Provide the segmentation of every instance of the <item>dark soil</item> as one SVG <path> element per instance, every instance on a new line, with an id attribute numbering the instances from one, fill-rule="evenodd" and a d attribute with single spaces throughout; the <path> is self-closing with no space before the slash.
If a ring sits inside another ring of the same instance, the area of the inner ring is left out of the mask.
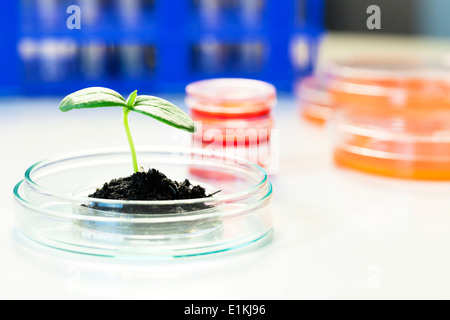
<path id="1" fill-rule="evenodd" d="M 89 195 L 89 198 L 115 200 L 144 201 L 179 200 L 198 199 L 207 198 L 213 195 L 206 195 L 206 190 L 200 186 L 194 186 L 187 179 L 181 183 L 171 180 L 159 171 L 151 168 L 148 172 L 138 172 L 128 177 L 115 179 L 111 180 L 109 183 L 105 183 L 101 189 L 97 189 L 95 193 Z M 164 206 L 164 209 L 156 206 L 137 206 L 129 205 L 125 206 L 120 210 L 114 209 L 114 211 L 121 211 L 124 213 L 131 213 L 135 214 L 146 213 L 181 213 L 196 210 L 208 209 L 205 204 L 191 204 L 193 205 L 175 206 Z M 91 208 L 98 208 L 98 204 L 92 204 Z"/>
<path id="2" fill-rule="evenodd" d="M 193 186 L 187 179 L 181 183 L 171 180 L 159 171 L 151 168 L 148 172 L 139 172 L 125 178 L 114 179 L 108 183 L 105 183 L 103 187 L 88 197 L 94 198 L 116 200 L 136 200 L 147 201 L 170 200 L 181 200 L 207 198 L 206 190 L 200 186 Z"/>

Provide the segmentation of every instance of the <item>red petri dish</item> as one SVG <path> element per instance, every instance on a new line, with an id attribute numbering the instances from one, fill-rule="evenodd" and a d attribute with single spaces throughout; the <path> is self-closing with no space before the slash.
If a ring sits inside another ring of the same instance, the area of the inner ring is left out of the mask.
<path id="1" fill-rule="evenodd" d="M 271 132 L 274 126 L 272 111 L 276 104 L 277 98 L 276 88 L 270 84 L 259 80 L 236 78 L 218 78 L 191 83 L 186 88 L 186 101 L 192 117 L 200 129 L 194 136 L 194 143 L 206 149 L 223 153 L 230 153 L 247 160 L 258 164 L 267 170 L 268 164 L 267 157 L 260 157 L 258 148 L 270 149 L 271 137 Z"/>
<path id="2" fill-rule="evenodd" d="M 187 99 L 186 101 L 189 106 L 192 113 L 199 115 L 211 116 L 215 118 L 234 118 L 245 119 L 268 115 L 276 104 L 276 88 L 270 84 L 259 80 L 236 78 L 219 78 L 217 79 L 205 80 L 192 83 L 186 87 Z"/>

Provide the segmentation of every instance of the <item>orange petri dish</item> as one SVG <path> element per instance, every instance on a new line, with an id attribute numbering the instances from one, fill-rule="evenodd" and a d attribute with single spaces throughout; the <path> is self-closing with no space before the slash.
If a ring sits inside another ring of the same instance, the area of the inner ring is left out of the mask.
<path id="1" fill-rule="evenodd" d="M 241 158 L 259 165 L 270 172 L 271 162 L 271 144 L 272 130 L 274 126 L 272 111 L 276 104 L 277 98 L 276 88 L 271 84 L 257 80 L 237 78 L 220 78 L 191 83 L 186 88 L 186 102 L 189 107 L 191 115 L 199 128 L 194 138 L 195 147 L 200 147 L 212 151 L 229 154 L 237 158 Z"/>
<path id="2" fill-rule="evenodd" d="M 442 65 L 432 64 L 406 58 L 402 61 L 394 59 L 359 60 L 332 66 L 330 70 L 331 80 L 327 87 L 335 102 L 336 110 L 333 118 L 335 136 L 334 151 L 334 160 L 337 165 L 379 175 L 400 178 L 423 180 L 450 180 L 450 70 Z"/>
<path id="3" fill-rule="evenodd" d="M 325 124 L 329 120 L 332 115 L 333 109 L 333 99 L 327 87 L 327 78 L 316 75 L 307 77 L 299 81 L 296 87 L 297 100 L 301 116 L 308 121 L 321 125 Z"/>

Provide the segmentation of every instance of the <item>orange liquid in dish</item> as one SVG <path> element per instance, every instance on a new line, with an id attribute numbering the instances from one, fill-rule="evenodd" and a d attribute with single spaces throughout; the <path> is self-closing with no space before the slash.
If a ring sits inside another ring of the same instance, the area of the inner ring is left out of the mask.
<path id="1" fill-rule="evenodd" d="M 305 103 L 302 107 L 301 110 L 301 116 L 308 121 L 315 124 L 322 126 L 326 123 L 332 111 L 330 108 L 323 107 L 319 110 L 317 109 L 318 107 L 314 105 L 309 105 Z"/>
<path id="2" fill-rule="evenodd" d="M 423 180 L 450 180 L 450 90 L 449 83 L 442 81 L 431 81 L 412 79 L 403 81 L 387 80 L 371 81 L 370 85 L 381 85 L 376 88 L 387 94 L 372 95 L 355 92 L 344 92 L 339 90 L 331 91 L 341 110 L 344 124 L 334 151 L 334 161 L 338 165 L 370 173 L 392 177 Z M 352 81 L 352 84 L 363 84 L 364 81 Z"/>
<path id="3" fill-rule="evenodd" d="M 429 160 L 417 158 L 394 159 L 370 156 L 358 153 L 351 152 L 341 148 L 336 148 L 334 155 L 334 159 L 336 164 L 369 173 L 392 177 L 396 177 L 408 179 L 429 180 L 450 180 L 450 160 L 448 156 L 450 152 L 450 143 L 429 146 L 423 145 L 421 151 L 435 154 L 440 153 L 445 155 L 441 161 L 438 157 Z M 410 149 L 419 148 L 419 145 L 412 145 Z M 387 145 L 384 151 L 389 152 L 389 148 Z M 358 143 L 354 143 L 354 146 L 358 147 Z"/>

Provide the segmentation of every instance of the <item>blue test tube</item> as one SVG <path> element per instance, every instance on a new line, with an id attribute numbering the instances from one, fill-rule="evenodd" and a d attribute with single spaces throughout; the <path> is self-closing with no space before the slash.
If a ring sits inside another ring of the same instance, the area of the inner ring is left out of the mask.
<path id="1" fill-rule="evenodd" d="M 25 79 L 28 82 L 33 82 L 38 80 L 39 68 L 39 44 L 34 40 L 30 38 L 23 38 L 19 43 L 19 54 L 22 62 Z"/>
<path id="2" fill-rule="evenodd" d="M 82 75 L 86 80 L 99 80 L 103 79 L 107 77 L 107 48 L 102 42 L 92 41 L 89 44 L 83 45 L 80 49 L 80 64 Z"/>
<path id="3" fill-rule="evenodd" d="M 132 79 L 137 79 L 141 78 L 144 74 L 145 70 L 144 60 L 143 47 L 137 44 L 125 44 L 120 47 L 121 73 L 127 78 Z"/>
<path id="4" fill-rule="evenodd" d="M 240 16 L 242 23 L 245 27 L 256 27 L 262 25 L 263 0 L 239 0 L 239 6 Z"/>
<path id="5" fill-rule="evenodd" d="M 78 0 L 81 8 L 83 24 L 89 27 L 98 26 L 101 24 L 101 4 L 99 0 Z"/>
<path id="6" fill-rule="evenodd" d="M 74 76 L 73 70 L 74 72 L 77 49 L 76 45 L 72 40 L 66 39 L 57 39 L 49 38 L 41 41 L 39 48 L 39 74 L 41 82 L 53 83 L 68 80 Z"/>
<path id="7" fill-rule="evenodd" d="M 199 49 L 199 55 L 197 59 L 196 65 L 198 65 L 199 70 L 206 73 L 211 73 L 219 71 L 224 68 L 223 67 L 226 54 L 224 46 L 219 42 L 213 38 L 207 38 L 200 42 L 198 49 Z"/>
<path id="8" fill-rule="evenodd" d="M 36 0 L 36 2 L 38 29 L 45 29 L 43 30 L 53 29 L 57 28 L 62 18 L 65 11 L 61 11 L 61 2 L 57 0 Z"/>
<path id="9" fill-rule="evenodd" d="M 127 0 L 125 1 L 121 0 L 117 0 L 116 2 L 118 14 L 120 18 L 121 24 L 126 28 L 134 28 L 142 26 L 143 21 L 142 20 L 142 9 L 143 5 L 142 0 Z"/>
<path id="10" fill-rule="evenodd" d="M 245 72 L 256 72 L 261 70 L 263 66 L 263 48 L 264 48 L 262 43 L 257 41 L 243 41 L 239 46 L 239 56 L 240 62 L 239 69 Z"/>
<path id="11" fill-rule="evenodd" d="M 306 34 L 299 34 L 294 36 L 291 40 L 290 48 L 291 58 L 292 63 L 294 68 L 297 73 L 303 74 L 309 72 L 312 67 L 315 57 L 318 53 L 312 50 L 314 49 L 318 50 L 318 48 L 311 45 L 314 40 L 310 35 Z"/>
<path id="12" fill-rule="evenodd" d="M 220 25 L 221 20 L 220 19 L 221 0 L 198 0 L 198 4 L 200 16 L 201 19 L 206 26 L 214 27 Z"/>

